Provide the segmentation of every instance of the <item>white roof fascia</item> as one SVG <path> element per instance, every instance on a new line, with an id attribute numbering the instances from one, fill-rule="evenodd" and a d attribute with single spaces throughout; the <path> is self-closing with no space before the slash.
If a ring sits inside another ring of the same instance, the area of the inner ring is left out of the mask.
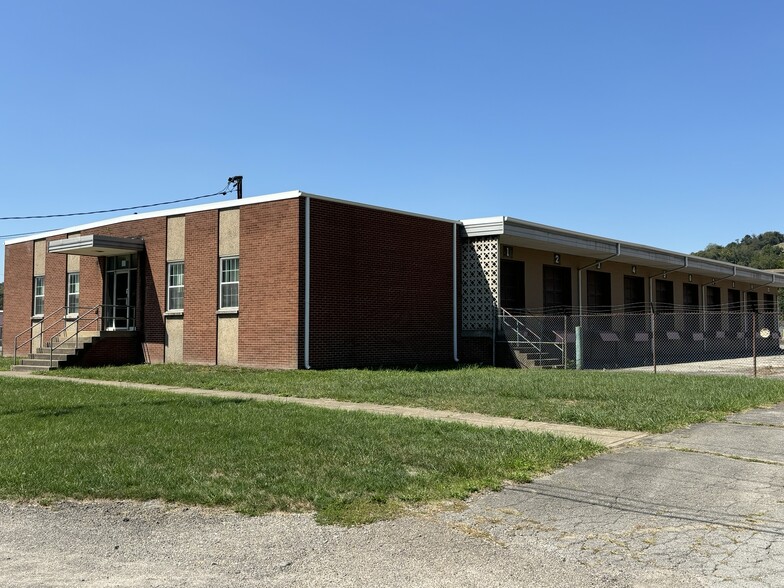
<path id="1" fill-rule="evenodd" d="M 124 222 L 153 218 L 175 216 L 204 211 L 228 208 L 235 208 L 241 206 L 289 199 L 301 197 L 306 197 L 382 211 L 455 224 L 457 221 L 399 210 L 370 205 L 303 192 L 298 190 L 225 201 L 215 202 L 127 215 L 102 220 L 75 226 L 56 229 L 7 240 L 4 245 L 9 245 L 34 240 L 42 239 L 52 236 L 83 231 Z"/>
<path id="2" fill-rule="evenodd" d="M 495 235 L 505 235 L 538 242 L 539 245 L 552 247 L 560 246 L 566 249 L 582 250 L 581 255 L 589 256 L 615 253 L 619 244 L 621 254 L 612 261 L 637 263 L 664 269 L 677 267 L 679 271 L 688 273 L 690 268 L 707 274 L 716 273 L 715 277 L 723 277 L 734 274 L 738 281 L 746 281 L 759 285 L 769 284 L 774 287 L 784 287 L 784 275 L 773 272 L 695 256 L 629 242 L 620 241 L 531 222 L 511 217 L 488 217 L 462 220 L 467 237 L 473 237 Z"/>
<path id="3" fill-rule="evenodd" d="M 463 225 L 464 233 L 469 238 L 484 236 L 499 235 L 504 234 L 505 226 L 504 222 L 506 217 L 500 216 L 488 217 L 464 220 L 458 221 Z"/>
<path id="4" fill-rule="evenodd" d="M 194 205 L 183 207 L 126 215 L 93 222 L 87 224 L 51 230 L 5 241 L 6 246 L 31 240 L 37 240 L 56 235 L 77 232 L 124 222 L 161 217 L 176 216 L 191 213 L 217 209 L 232 208 L 245 205 L 296 198 L 302 195 L 300 190 L 279 193 L 217 202 Z"/>

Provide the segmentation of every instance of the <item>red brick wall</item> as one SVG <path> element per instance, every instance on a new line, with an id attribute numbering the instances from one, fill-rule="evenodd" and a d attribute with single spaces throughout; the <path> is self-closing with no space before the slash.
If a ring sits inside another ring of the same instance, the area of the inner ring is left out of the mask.
<path id="1" fill-rule="evenodd" d="M 297 368 L 300 362 L 301 276 L 301 244 L 300 237 L 304 202 L 301 198 L 240 207 L 240 297 L 238 362 L 242 365 L 275 368 Z"/>
<path id="2" fill-rule="evenodd" d="M 453 320 L 452 285 L 453 227 L 451 223 L 327 201 L 312 199 L 311 204 L 311 294 L 310 364 L 315 368 L 354 366 L 445 364 L 453 361 Z"/>
<path id="3" fill-rule="evenodd" d="M 32 314 L 33 304 L 33 256 L 34 248 L 33 241 L 28 241 L 5 247 L 4 303 L 3 350 L 4 356 L 13 356 L 14 350 L 14 337 L 31 326 L 30 318 Z M 26 354 L 30 352 L 29 344 L 24 348 L 20 349 L 19 353 Z"/>
<path id="4" fill-rule="evenodd" d="M 493 344 L 492 337 L 459 337 L 459 353 L 460 363 L 463 365 L 479 364 L 486 365 L 492 365 L 493 355 Z"/>
<path id="5" fill-rule="evenodd" d="M 183 359 L 184 363 L 213 364 L 217 363 L 217 319 L 216 312 L 218 305 L 218 232 L 219 215 L 217 209 L 185 215 L 185 273 L 183 331 Z M 166 308 L 162 301 L 161 309 Z"/>
<path id="6" fill-rule="evenodd" d="M 145 251 L 139 255 L 139 267 L 137 273 L 137 326 L 140 330 L 140 339 L 145 361 L 152 363 L 162 363 L 164 358 L 165 327 L 162 314 L 165 307 L 166 279 L 166 217 L 158 217 L 114 224 L 82 232 L 81 235 L 96 234 L 124 237 L 142 237 L 145 242 Z M 80 263 L 80 306 L 87 307 L 103 302 L 103 280 L 101 271 L 105 260 L 101 258 L 82 256 Z M 65 255 L 52 254 L 47 257 L 47 285 L 49 270 L 49 258 L 60 257 L 65 264 Z M 63 281 L 63 293 L 66 286 Z"/>

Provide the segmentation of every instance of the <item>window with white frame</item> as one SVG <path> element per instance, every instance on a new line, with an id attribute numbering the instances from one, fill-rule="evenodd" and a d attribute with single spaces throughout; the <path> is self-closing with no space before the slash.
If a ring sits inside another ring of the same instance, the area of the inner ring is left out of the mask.
<path id="1" fill-rule="evenodd" d="M 67 287 L 66 314 L 78 314 L 79 308 L 80 274 L 77 272 L 67 273 Z"/>
<path id="2" fill-rule="evenodd" d="M 221 258 L 220 263 L 220 309 L 238 309 L 239 301 L 238 293 L 239 289 L 239 257 L 229 257 Z"/>
<path id="3" fill-rule="evenodd" d="M 34 276 L 34 295 L 33 314 L 36 316 L 42 316 L 44 312 L 44 276 Z"/>
<path id="4" fill-rule="evenodd" d="M 184 309 L 184 262 L 180 261 L 178 262 L 172 262 L 168 264 L 167 277 L 167 311 L 180 311 Z"/>

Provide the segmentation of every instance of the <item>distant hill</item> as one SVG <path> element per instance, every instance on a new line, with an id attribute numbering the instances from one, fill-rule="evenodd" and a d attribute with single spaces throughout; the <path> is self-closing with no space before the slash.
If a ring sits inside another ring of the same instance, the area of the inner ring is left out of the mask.
<path id="1" fill-rule="evenodd" d="M 784 234 L 777 231 L 769 231 L 758 235 L 749 235 L 723 246 L 715 244 L 709 244 L 704 250 L 696 252 L 693 255 L 737 264 L 760 269 L 784 269 Z M 784 288 L 778 290 L 778 300 L 780 313 L 784 314 Z"/>
<path id="2" fill-rule="evenodd" d="M 758 235 L 749 235 L 723 246 L 711 243 L 703 250 L 695 252 L 694 255 L 711 259 L 725 261 L 740 265 L 761 269 L 777 269 L 784 268 L 784 234 L 777 231 L 769 231 Z"/>

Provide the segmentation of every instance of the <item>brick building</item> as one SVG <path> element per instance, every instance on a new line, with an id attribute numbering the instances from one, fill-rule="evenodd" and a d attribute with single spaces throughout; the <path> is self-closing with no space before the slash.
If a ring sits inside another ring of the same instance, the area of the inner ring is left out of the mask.
<path id="1" fill-rule="evenodd" d="M 24 356 L 47 350 L 52 357 L 87 365 L 107 363 L 166 362 L 288 368 L 442 364 L 493 361 L 496 340 L 496 317 L 500 309 L 535 309 L 546 314 L 572 314 L 613 307 L 633 311 L 642 305 L 703 308 L 773 308 L 784 276 L 502 217 L 455 221 L 384 209 L 296 191 L 127 216 L 6 241 L 4 354 Z M 64 353 L 70 347 L 83 348 L 80 352 Z"/>

